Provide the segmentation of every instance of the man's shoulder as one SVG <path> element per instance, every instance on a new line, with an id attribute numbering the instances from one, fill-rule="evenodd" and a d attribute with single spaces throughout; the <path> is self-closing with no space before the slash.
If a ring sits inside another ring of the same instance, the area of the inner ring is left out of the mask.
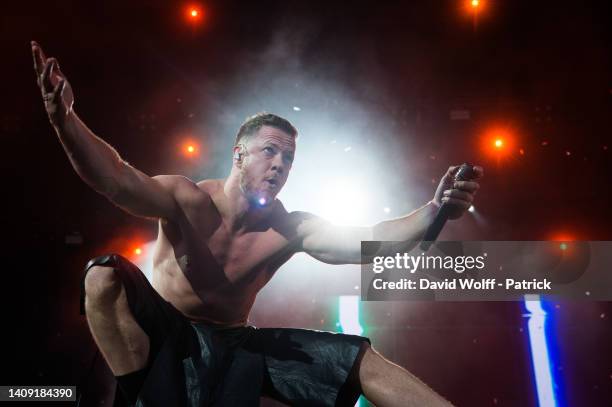
<path id="1" fill-rule="evenodd" d="M 170 174 L 165 174 L 161 175 L 158 175 L 151 177 L 165 187 L 175 187 L 173 188 L 184 186 L 195 186 L 196 184 L 195 182 L 186 176 Z"/>
<path id="2" fill-rule="evenodd" d="M 210 199 L 212 186 L 210 181 L 216 181 L 214 180 L 207 180 L 196 182 L 187 177 L 180 175 L 157 175 L 159 176 L 152 177 L 161 184 L 166 189 L 172 193 L 175 198 L 179 203 L 188 202 L 192 202 L 193 200 Z"/>
<path id="3" fill-rule="evenodd" d="M 224 180 L 222 179 L 203 179 L 205 180 L 198 181 L 196 185 L 200 189 L 204 192 L 211 196 L 223 190 Z"/>

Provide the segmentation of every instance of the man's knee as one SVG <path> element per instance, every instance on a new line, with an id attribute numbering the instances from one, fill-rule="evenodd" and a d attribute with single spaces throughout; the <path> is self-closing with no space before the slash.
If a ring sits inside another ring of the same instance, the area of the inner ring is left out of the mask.
<path id="1" fill-rule="evenodd" d="M 361 382 L 378 380 L 384 378 L 387 367 L 391 365 L 396 366 L 390 362 L 368 344 L 363 351 L 363 353 L 359 369 L 359 378 Z"/>
<path id="2" fill-rule="evenodd" d="M 85 286 L 86 304 L 104 304 L 104 305 L 116 302 L 121 293 L 122 287 L 121 279 L 114 269 L 113 267 L 94 265 L 87 272 L 85 279 Z"/>

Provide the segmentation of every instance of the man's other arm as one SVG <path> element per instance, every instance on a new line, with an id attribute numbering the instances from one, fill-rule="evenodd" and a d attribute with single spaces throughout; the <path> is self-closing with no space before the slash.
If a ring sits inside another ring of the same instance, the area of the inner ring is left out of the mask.
<path id="1" fill-rule="evenodd" d="M 358 264 L 370 261 L 361 257 L 361 241 L 390 241 L 409 242 L 420 241 L 428 227 L 433 221 L 440 206 L 446 203 L 450 208 L 450 219 L 456 219 L 462 216 L 471 205 L 479 185 L 476 181 L 456 181 L 454 175 L 460 166 L 451 166 L 442 178 L 432 200 L 420 208 L 405 216 L 395 219 L 381 222 L 371 227 L 356 227 L 335 225 L 313 215 L 304 213 L 298 215 L 300 219 L 297 229 L 298 235 L 301 239 L 301 249 L 313 257 L 330 264 Z M 480 167 L 474 167 L 478 178 L 482 177 L 484 170 Z M 378 253 L 375 255 L 388 255 L 393 253 Z"/>
<path id="2" fill-rule="evenodd" d="M 362 260 L 361 251 L 361 241 L 411 241 L 420 240 L 428 226 L 434 218 L 437 207 L 431 202 L 405 216 L 395 219 L 381 222 L 369 227 L 361 227 L 337 225 L 311 214 L 304 213 L 300 215 L 303 219 L 298 225 L 298 234 L 301 238 L 301 250 L 320 261 L 330 264 L 360 264 L 367 261 Z"/>

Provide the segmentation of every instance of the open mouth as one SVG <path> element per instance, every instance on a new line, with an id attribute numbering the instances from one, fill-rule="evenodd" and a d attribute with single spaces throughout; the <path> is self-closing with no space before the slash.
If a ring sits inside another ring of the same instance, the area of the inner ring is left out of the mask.
<path id="1" fill-rule="evenodd" d="M 265 181 L 273 188 L 277 188 L 278 186 L 278 181 L 275 179 L 269 179 Z"/>

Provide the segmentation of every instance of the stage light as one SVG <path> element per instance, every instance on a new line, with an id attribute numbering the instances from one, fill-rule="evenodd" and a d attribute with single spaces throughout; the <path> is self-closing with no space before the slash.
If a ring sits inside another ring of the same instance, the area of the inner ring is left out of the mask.
<path id="1" fill-rule="evenodd" d="M 551 237 L 547 240 L 555 242 L 559 242 L 559 249 L 563 251 L 567 251 L 570 247 L 569 242 L 573 241 L 578 240 L 574 234 L 566 232 L 558 232 L 558 233 L 551 235 Z"/>
<path id="2" fill-rule="evenodd" d="M 187 140 L 189 141 L 184 142 L 181 148 L 183 154 L 187 157 L 193 157 L 199 154 L 200 149 L 198 144 L 191 140 Z"/>
<path id="3" fill-rule="evenodd" d="M 574 234 L 566 232 L 559 232 L 552 234 L 548 240 L 558 242 L 569 242 L 577 240 Z"/>
<path id="4" fill-rule="evenodd" d="M 152 278 L 153 264 L 153 255 L 155 244 L 155 240 L 145 243 L 141 242 L 137 245 L 135 249 L 128 253 L 126 257 L 136 265 L 145 275 L 150 282 Z"/>
<path id="5" fill-rule="evenodd" d="M 558 406 L 553 375 L 555 357 L 551 353 L 549 348 L 547 331 L 547 312 L 542 306 L 542 302 L 539 295 L 525 295 L 524 307 L 527 312 L 525 315 L 528 319 L 528 332 L 532 364 L 539 406 L 549 406 L 554 407 Z"/>
<path id="6" fill-rule="evenodd" d="M 516 144 L 517 138 L 514 131 L 509 126 L 501 125 L 495 125 L 484 132 L 481 141 L 482 150 L 484 154 L 499 161 L 502 158 L 509 156 L 514 152 L 519 151 L 513 146 Z"/>
<path id="7" fill-rule="evenodd" d="M 478 30 L 478 21 L 480 16 L 483 12 L 483 10 L 487 8 L 485 3 L 480 0 L 466 0 L 457 4 L 461 4 L 462 12 L 465 15 L 471 17 L 473 27 L 473 31 L 475 34 Z"/>
<path id="8" fill-rule="evenodd" d="M 185 17 L 190 23 L 195 24 L 201 22 L 201 21 L 204 17 L 204 12 L 201 6 L 192 4 L 184 9 Z"/>
<path id="9" fill-rule="evenodd" d="M 326 219 L 336 224 L 352 224 L 364 214 L 366 205 L 366 196 L 362 194 L 363 189 L 360 185 L 358 180 L 347 177 L 340 177 L 329 180 L 321 190 L 320 201 L 322 205 L 321 209 L 317 212 Z"/>
<path id="10" fill-rule="evenodd" d="M 464 2 L 463 3 L 463 7 L 473 14 L 474 15 L 479 14 L 485 4 L 482 0 L 468 0 Z"/>
<path id="11" fill-rule="evenodd" d="M 124 250 L 120 250 L 120 253 L 130 260 L 134 261 L 137 259 L 142 259 L 147 254 L 145 249 L 147 245 L 141 237 L 132 237 L 131 239 L 127 240 L 122 244 Z"/>
<path id="12" fill-rule="evenodd" d="M 468 209 L 468 210 L 470 213 L 474 213 L 475 212 L 475 208 L 472 204 Z"/>
<path id="13" fill-rule="evenodd" d="M 338 325 L 343 333 L 355 335 L 359 335 L 363 334 L 364 330 L 360 322 L 360 297 L 356 295 L 343 295 L 339 297 L 339 321 Z"/>

